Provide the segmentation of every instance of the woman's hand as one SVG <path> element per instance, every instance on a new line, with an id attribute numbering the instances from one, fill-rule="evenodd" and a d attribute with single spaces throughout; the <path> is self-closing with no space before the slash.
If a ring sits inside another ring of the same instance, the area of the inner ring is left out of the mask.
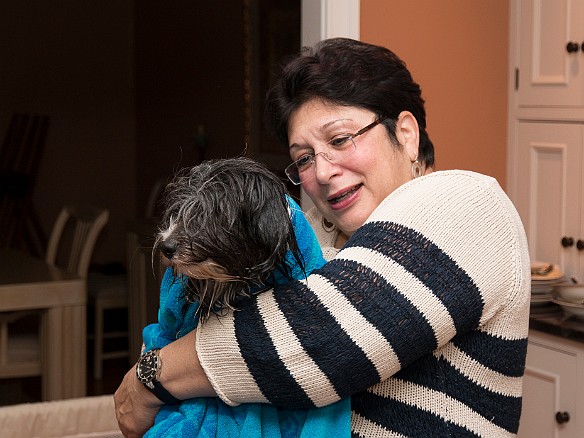
<path id="1" fill-rule="evenodd" d="M 162 364 L 159 381 L 171 394 L 181 400 L 199 397 L 215 397 L 216 394 L 201 366 L 196 351 L 196 329 L 161 349 L 159 354 Z M 135 365 L 125 376 L 114 396 L 117 420 L 121 431 L 128 438 L 140 437 L 154 424 L 154 420 L 163 403 L 140 383 L 135 375 Z"/>
<path id="2" fill-rule="evenodd" d="M 137 438 L 143 436 L 146 431 L 154 424 L 154 420 L 162 404 L 162 402 L 147 390 L 138 380 L 135 373 L 135 366 L 126 373 L 122 382 L 114 395 L 114 400 L 118 424 L 123 434 L 126 438 Z"/>

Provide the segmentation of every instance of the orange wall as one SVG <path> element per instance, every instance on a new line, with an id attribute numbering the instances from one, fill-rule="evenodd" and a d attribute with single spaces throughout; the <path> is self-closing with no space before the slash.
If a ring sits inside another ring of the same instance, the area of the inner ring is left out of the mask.
<path id="1" fill-rule="evenodd" d="M 437 168 L 442 170 L 457 168 L 472 170 L 494 176 L 504 188 L 506 181 L 506 166 L 509 6 L 507 0 L 472 1 L 464 0 L 410 0 L 406 1 L 384 0 L 361 0 L 360 40 L 388 47 L 406 62 L 414 78 L 422 87 L 423 96 L 426 100 L 428 131 L 436 149 Z"/>

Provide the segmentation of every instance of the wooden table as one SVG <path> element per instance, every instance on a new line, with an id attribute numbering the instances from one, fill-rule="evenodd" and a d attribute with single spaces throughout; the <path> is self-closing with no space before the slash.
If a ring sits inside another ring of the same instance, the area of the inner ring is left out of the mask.
<path id="1" fill-rule="evenodd" d="M 43 310 L 41 320 L 45 343 L 42 347 L 42 392 L 44 401 L 86 396 L 86 311 L 87 297 L 85 280 L 57 267 L 51 266 L 42 260 L 18 251 L 0 248 L 0 311 L 39 309 Z"/>

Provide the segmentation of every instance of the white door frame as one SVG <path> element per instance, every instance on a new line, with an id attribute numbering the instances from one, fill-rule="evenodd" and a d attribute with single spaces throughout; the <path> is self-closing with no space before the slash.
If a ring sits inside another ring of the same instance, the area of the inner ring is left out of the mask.
<path id="1" fill-rule="evenodd" d="M 355 39 L 360 39 L 360 0 L 301 0 L 301 42 L 302 46 L 312 45 L 320 40 L 333 37 L 347 37 Z"/>

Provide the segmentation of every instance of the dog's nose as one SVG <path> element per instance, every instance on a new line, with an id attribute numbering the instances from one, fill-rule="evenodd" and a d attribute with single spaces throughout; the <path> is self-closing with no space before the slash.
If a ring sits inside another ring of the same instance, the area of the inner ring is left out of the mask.
<path id="1" fill-rule="evenodd" d="M 168 259 L 172 259 L 177 250 L 178 246 L 178 242 L 176 240 L 172 239 L 168 239 L 161 242 L 160 248 L 162 252 Z"/>

